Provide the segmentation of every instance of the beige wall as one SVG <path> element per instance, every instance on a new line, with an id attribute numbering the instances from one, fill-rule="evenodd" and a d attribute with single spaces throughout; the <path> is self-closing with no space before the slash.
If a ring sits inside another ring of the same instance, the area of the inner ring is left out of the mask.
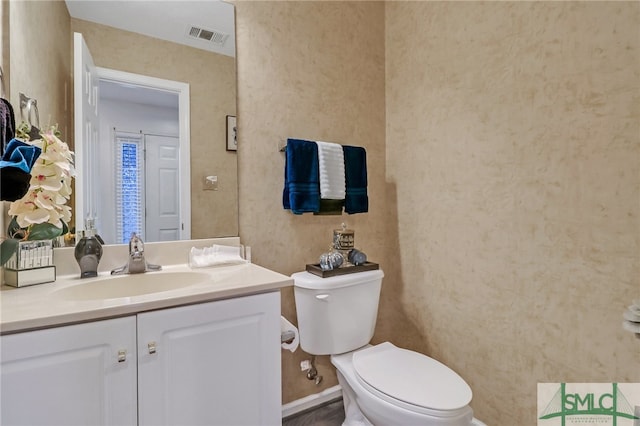
<path id="1" fill-rule="evenodd" d="M 435 356 L 459 372 L 473 386 L 475 414 L 487 423 L 498 426 L 535 424 L 536 383 L 547 381 L 640 381 L 637 340 L 621 329 L 621 312 L 640 289 L 640 129 L 638 104 L 640 4 L 636 3 L 517 3 L 395 2 L 386 4 L 361 2 L 237 2 L 240 223 L 242 241 L 253 247 L 253 261 L 288 275 L 315 261 L 331 240 L 331 231 L 343 221 L 356 230 L 356 244 L 382 265 L 386 273 L 375 342 L 385 340 Z M 281 208 L 284 155 L 277 151 L 278 142 L 292 135 L 364 146 L 368 151 L 371 210 L 369 214 L 339 217 L 295 216 Z M 307 356 L 300 350 L 293 354 L 283 352 L 283 402 L 291 401 L 337 383 L 325 356 L 318 367 L 326 379 L 319 388 L 307 380 L 297 366 Z M 39 98 L 41 120 L 60 115 L 37 87 L 60 90 L 59 80 L 37 73 L 34 86 L 14 80 L 17 60 L 34 61 L 11 43 L 12 101 L 20 90 Z M 165 65 L 167 55 L 122 57 L 123 38 L 108 55 L 119 64 L 159 59 Z M 283 291 L 283 314 L 296 321 L 293 291 Z M 60 55 L 47 56 L 47 67 L 71 62 L 62 47 L 52 47 Z M 25 20 L 32 5 L 56 7 L 44 2 L 12 2 Z M 67 22 L 62 14 L 59 20 L 34 18 L 38 24 Z M 207 139 L 207 129 L 200 129 L 195 138 Z M 157 77 L 183 80 L 172 74 Z M 71 75 L 62 64 L 62 75 Z"/>
<path id="2" fill-rule="evenodd" d="M 637 341 L 621 328 L 621 312 L 639 290 L 639 164 L 637 91 L 638 73 L 637 3 L 524 3 L 388 3 L 385 29 L 380 3 L 241 2 L 237 5 L 240 139 L 241 238 L 254 248 L 255 261 L 287 274 L 301 269 L 322 251 L 338 218 L 296 217 L 280 209 L 283 155 L 276 152 L 277 142 L 291 135 L 365 145 L 370 155 L 372 208 L 370 214 L 343 218 L 355 228 L 357 243 L 384 267 L 386 273 L 376 341 L 386 340 L 430 354 L 455 368 L 474 388 L 474 410 L 481 419 L 493 425 L 535 424 L 536 383 L 547 381 L 638 381 Z M 305 353 L 283 354 L 283 402 L 287 402 L 318 391 L 297 368 Z M 295 319 L 295 308 L 291 292 L 283 292 L 283 314 Z M 320 368 L 327 386 L 336 383 L 324 358 Z M 386 100 L 380 91 L 382 74 L 386 80 Z M 386 122 L 386 144 L 381 135 L 380 122 Z M 386 55 L 386 73 L 379 60 Z"/>
<path id="3" fill-rule="evenodd" d="M 190 87 L 191 141 L 191 170 L 192 238 L 204 238 L 218 236 L 238 236 L 237 207 L 237 154 L 226 150 L 226 115 L 235 115 L 236 91 L 235 58 L 208 52 L 77 19 L 71 19 L 72 31 L 82 33 L 97 66 L 165 79 L 189 83 Z M 218 175 L 219 189 L 215 191 L 203 191 L 204 176 Z"/>
<path id="4" fill-rule="evenodd" d="M 366 252 L 373 261 L 385 262 L 385 245 L 387 237 L 384 144 L 384 9 L 383 3 L 349 2 L 248 2 L 236 2 L 238 61 L 238 88 L 240 215 L 241 240 L 253 247 L 252 255 L 255 262 L 285 274 L 304 270 L 306 263 L 314 263 L 331 242 L 332 231 L 344 221 L 355 230 L 356 245 Z M 294 215 L 282 208 L 284 154 L 278 151 L 278 143 L 289 136 L 364 146 L 368 156 L 370 212 L 366 214 L 335 216 Z M 320 389 L 306 379 L 298 364 L 306 355 L 299 350 L 292 354 L 283 350 L 283 402 L 289 402 L 336 383 L 333 367 L 328 367 L 328 359 L 323 356 L 319 368 L 324 380 Z M 296 317 L 293 293 L 290 289 L 282 292 L 282 313 L 294 322 Z"/>
<path id="5" fill-rule="evenodd" d="M 10 95 L 9 74 L 10 69 L 9 65 L 10 57 L 10 27 L 9 4 L 8 0 L 2 0 L 0 3 L 0 24 L 1 22 L 0 35 L 1 39 L 0 46 L 0 66 L 2 69 L 2 95 L 3 98 L 8 99 Z"/>
<path id="6" fill-rule="evenodd" d="M 495 426 L 536 425 L 536 383 L 541 382 L 640 382 L 639 341 L 621 328 L 621 313 L 640 292 L 640 123 L 639 112 L 640 52 L 640 2 L 472 2 L 392 2 L 386 4 L 386 125 L 387 181 L 396 188 L 397 199 L 387 201 L 397 209 L 402 279 L 397 282 L 384 281 L 401 294 L 403 308 L 421 333 L 411 344 L 454 367 L 470 384 L 474 393 L 473 408 L 480 419 Z"/>
<path id="7" fill-rule="evenodd" d="M 16 124 L 20 122 L 19 93 L 23 93 L 27 96 L 37 100 L 41 128 L 51 125 L 58 124 L 63 140 L 71 141 L 71 107 L 70 96 L 72 92 L 71 71 L 71 53 L 69 49 L 68 38 L 70 26 L 70 19 L 64 1 L 35 2 L 31 1 L 4 2 L 3 7 L 8 7 L 9 14 L 9 30 L 2 35 L 9 38 L 9 69 L 5 70 L 10 76 L 7 89 L 11 92 L 10 100 L 16 114 Z"/>
<path id="8" fill-rule="evenodd" d="M 2 0 L 2 67 L 6 95 L 13 106 L 17 125 L 21 122 L 19 94 L 23 93 L 27 96 L 37 100 L 38 111 L 41 129 L 51 125 L 58 125 L 62 138 L 72 146 L 73 142 L 71 97 L 72 91 L 71 68 L 71 53 L 69 49 L 68 35 L 70 30 L 70 17 L 63 1 L 40 2 L 30 1 L 10 1 Z M 10 221 L 7 213 L 10 203 L 2 201 L 0 205 L 0 236 L 6 236 L 6 224 Z M 0 269 L 0 281 L 4 278 Z M 27 28 L 32 30 L 22 31 Z"/>

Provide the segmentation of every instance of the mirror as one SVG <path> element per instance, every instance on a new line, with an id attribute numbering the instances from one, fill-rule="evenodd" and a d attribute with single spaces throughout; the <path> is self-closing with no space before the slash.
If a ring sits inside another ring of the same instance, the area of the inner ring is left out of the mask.
<path id="1" fill-rule="evenodd" d="M 79 171 L 76 181 L 75 202 L 77 230 L 84 229 L 88 219 L 108 244 L 127 242 L 131 230 L 137 230 L 146 242 L 233 236 L 238 236 L 237 152 L 227 149 L 227 116 L 236 116 L 235 29 L 233 5 L 220 1 L 150 1 L 118 2 L 94 0 L 66 0 L 67 8 L 71 17 L 71 33 L 81 33 L 96 68 L 79 77 L 85 83 L 89 77 L 96 79 L 95 92 L 84 87 L 88 100 L 95 100 L 96 121 L 88 125 L 85 116 L 76 114 L 76 162 Z M 126 163 L 133 155 L 135 165 L 130 169 L 138 172 L 135 179 L 129 181 Z M 168 166 L 163 155 L 173 151 L 175 166 Z M 86 69 L 84 65 L 74 70 L 74 80 Z M 76 110 L 83 105 L 75 100 Z"/>

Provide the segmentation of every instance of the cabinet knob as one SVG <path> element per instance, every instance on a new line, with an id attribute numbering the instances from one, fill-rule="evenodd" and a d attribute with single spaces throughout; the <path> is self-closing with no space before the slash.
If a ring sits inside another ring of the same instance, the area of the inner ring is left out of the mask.
<path id="1" fill-rule="evenodd" d="M 149 354 L 155 354 L 156 352 L 156 342 L 154 341 L 148 343 L 148 348 Z"/>
<path id="2" fill-rule="evenodd" d="M 127 361 L 126 360 L 126 355 L 127 351 L 125 350 L 120 350 L 119 349 L 117 358 L 119 363 Z"/>

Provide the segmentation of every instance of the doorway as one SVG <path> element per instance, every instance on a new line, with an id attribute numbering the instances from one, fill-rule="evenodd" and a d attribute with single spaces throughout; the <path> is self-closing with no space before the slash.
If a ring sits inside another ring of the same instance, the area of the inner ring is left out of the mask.
<path id="1" fill-rule="evenodd" d="M 137 143 L 127 146 L 130 151 L 133 145 L 139 148 L 140 186 L 137 191 L 141 202 L 136 232 L 146 241 L 167 241 L 190 238 L 190 149 L 187 130 L 188 126 L 182 106 L 183 97 L 188 100 L 188 85 L 98 67 L 100 114 L 100 158 L 107 164 L 117 165 L 121 158 L 117 141 L 124 135 L 130 140 L 137 138 Z M 126 225 L 133 218 L 123 210 L 122 189 L 118 187 L 119 172 L 117 167 L 107 167 L 101 171 L 99 180 L 107 196 L 97 200 L 98 207 L 103 216 L 97 220 L 106 243 L 127 243 L 131 233 Z"/>
<path id="2" fill-rule="evenodd" d="M 104 223 L 115 224 L 115 243 L 127 244 L 131 235 L 134 232 L 145 241 L 171 241 L 179 239 L 181 225 L 179 195 L 181 191 L 179 185 L 179 140 L 176 136 L 140 133 L 134 134 L 115 130 L 113 144 L 115 160 L 111 176 L 114 183 L 115 205 L 105 207 L 103 217 Z M 110 234 L 105 237 L 111 239 Z"/>
<path id="3" fill-rule="evenodd" d="M 105 221 L 104 212 L 114 217 L 113 210 L 106 210 L 109 203 L 116 204 L 113 179 L 107 177 L 107 171 L 112 173 L 115 157 L 112 143 L 115 126 L 105 128 L 103 117 L 105 113 L 100 96 L 99 85 L 112 83 L 126 91 L 135 90 L 158 94 L 177 96 L 177 135 L 179 142 L 179 161 L 178 188 L 181 189 L 177 195 L 179 202 L 179 239 L 191 239 L 190 131 L 189 84 L 95 66 L 92 56 L 81 34 L 74 32 L 74 105 L 76 168 L 75 214 L 76 230 L 78 236 L 81 230 L 96 228 L 107 244 L 116 243 L 115 226 Z M 130 126 L 139 133 L 162 134 L 165 132 L 153 132 L 138 126 Z M 132 111 L 139 111 L 142 106 L 136 106 Z M 137 101 L 141 97 L 133 95 Z"/>

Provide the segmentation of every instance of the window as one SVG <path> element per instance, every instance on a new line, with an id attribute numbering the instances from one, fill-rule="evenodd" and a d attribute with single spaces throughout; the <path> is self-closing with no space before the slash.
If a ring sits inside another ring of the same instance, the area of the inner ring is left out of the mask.
<path id="1" fill-rule="evenodd" d="M 117 212 L 116 223 L 116 235 L 118 243 L 127 243 L 134 232 L 144 239 L 144 161 L 144 153 L 142 135 L 116 134 L 115 142 L 116 152 L 116 208 Z"/>

